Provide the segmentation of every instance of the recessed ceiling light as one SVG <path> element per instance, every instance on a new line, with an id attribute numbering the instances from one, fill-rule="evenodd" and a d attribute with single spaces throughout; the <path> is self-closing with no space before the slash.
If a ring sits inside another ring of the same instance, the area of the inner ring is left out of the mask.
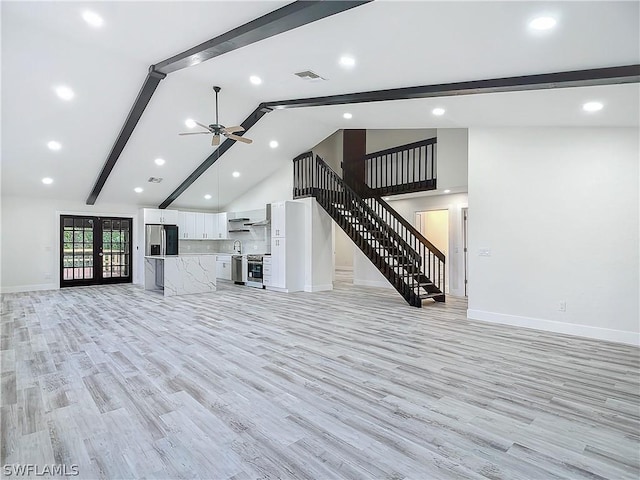
<path id="1" fill-rule="evenodd" d="M 102 26 L 103 24 L 103 19 L 101 16 L 94 12 L 87 10 L 82 13 L 82 18 L 90 25 L 97 28 Z"/>
<path id="2" fill-rule="evenodd" d="M 235 170 L 232 174 L 232 176 L 237 178 L 238 177 L 240 176 L 240 172 L 236 171 Z"/>
<path id="3" fill-rule="evenodd" d="M 249 79 L 251 83 L 255 85 L 259 85 L 262 83 L 262 79 L 259 77 L 255 75 L 251 75 Z"/>
<path id="4" fill-rule="evenodd" d="M 445 192 L 443 193 L 447 194 L 451 192 L 451 190 L 449 189 L 447 189 L 443 191 Z"/>
<path id="5" fill-rule="evenodd" d="M 61 149 L 61 145 L 59 142 L 55 141 L 52 140 L 47 143 L 48 148 L 51 150 L 52 150 L 56 151 Z"/>
<path id="6" fill-rule="evenodd" d="M 585 103 L 582 107 L 584 111 L 589 112 L 596 112 L 602 109 L 604 105 L 600 102 L 594 101 L 593 101 Z"/>
<path id="7" fill-rule="evenodd" d="M 53 179 L 48 177 L 46 177 L 42 179 L 42 183 L 45 184 L 51 184 L 53 183 Z"/>
<path id="8" fill-rule="evenodd" d="M 212 195 L 208 194 L 206 194 L 205 193 L 204 198 L 208 200 L 212 198 Z"/>
<path id="9" fill-rule="evenodd" d="M 196 122 L 192 119 L 190 118 L 186 120 L 185 121 L 185 125 L 190 129 L 195 127 L 197 126 Z"/>
<path id="10" fill-rule="evenodd" d="M 159 166 L 161 166 L 165 164 L 165 160 L 161 158 L 157 158 L 153 161 Z"/>
<path id="11" fill-rule="evenodd" d="M 343 114 L 343 118 L 346 119 L 350 119 L 354 116 L 350 113 L 347 112 Z"/>
<path id="12" fill-rule="evenodd" d="M 529 22 L 529 27 L 534 30 L 541 31 L 549 30 L 553 28 L 557 23 L 556 19 L 552 17 L 548 16 L 542 16 L 534 19 Z"/>
<path id="13" fill-rule="evenodd" d="M 134 188 L 134 192 L 138 193 L 142 193 L 143 192 L 143 188 L 139 187 L 135 187 L 137 188 Z"/>
<path id="14" fill-rule="evenodd" d="M 277 148 L 279 144 L 276 140 L 273 140 L 269 142 L 269 146 L 272 148 Z"/>
<path id="15" fill-rule="evenodd" d="M 432 112 L 433 115 L 440 116 L 444 115 L 446 109 L 438 107 L 433 109 Z"/>
<path id="16" fill-rule="evenodd" d="M 66 86 L 59 86 L 55 88 L 56 95 L 57 94 L 61 99 L 66 100 L 71 100 L 74 96 L 75 95 L 72 89 Z"/>
<path id="17" fill-rule="evenodd" d="M 344 55 L 340 57 L 339 61 L 340 65 L 346 68 L 351 68 L 355 66 L 355 60 L 352 56 Z"/>

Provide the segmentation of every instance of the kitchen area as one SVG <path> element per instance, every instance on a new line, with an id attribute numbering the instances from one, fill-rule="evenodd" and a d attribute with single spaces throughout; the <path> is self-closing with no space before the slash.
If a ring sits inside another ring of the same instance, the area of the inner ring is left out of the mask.
<path id="1" fill-rule="evenodd" d="M 139 218 L 144 219 L 143 229 L 144 239 L 144 286 L 146 290 L 156 291 L 166 296 L 216 292 L 219 280 L 233 285 L 286 292 L 300 291 L 304 289 L 304 240 L 305 204 L 295 201 L 283 201 L 267 204 L 264 208 L 249 211 L 216 213 L 150 209 L 142 209 Z"/>

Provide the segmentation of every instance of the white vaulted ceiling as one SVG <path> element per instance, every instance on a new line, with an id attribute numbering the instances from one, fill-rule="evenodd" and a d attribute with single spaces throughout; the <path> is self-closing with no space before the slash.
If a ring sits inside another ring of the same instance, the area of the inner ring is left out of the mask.
<path id="1" fill-rule="evenodd" d="M 640 63 L 638 2 L 373 2 L 254 44 L 169 75 L 158 88 L 96 202 L 159 205 L 213 150 L 208 136 L 179 137 L 187 117 L 211 124 L 214 118 L 212 85 L 220 85 L 220 120 L 226 125 L 239 124 L 260 102 L 399 87 L 633 64 Z M 289 3 L 287 2 L 2 2 L 2 194 L 86 200 L 143 82 L 149 66 Z M 424 128 L 490 126 L 638 126 L 638 84 L 493 94 L 273 111 L 246 134 L 255 141 L 252 145 L 235 145 L 175 202 L 175 206 L 205 209 L 222 207 L 339 128 Z M 529 20 L 539 14 L 555 15 L 559 24 L 552 31 L 534 34 L 526 27 Z M 90 28 L 80 16 L 87 8 L 103 16 L 105 25 L 98 29 Z M 53 86 L 68 84 L 77 95 L 67 103 L 54 96 Z M 307 83 L 292 74 L 309 68 L 328 80 Z M 589 100 L 599 100 L 606 106 L 600 113 L 586 115 L 580 105 Z M 357 61 L 353 69 L 339 67 L 339 56 L 350 53 Z M 51 139 L 62 143 L 62 150 L 53 153 L 45 145 Z M 436 105 L 446 108 L 446 115 L 435 118 L 430 112 Z M 260 75 L 264 82 L 256 87 L 249 82 L 249 75 Z M 146 182 L 151 175 L 164 178 L 157 186 Z M 53 185 L 42 185 L 41 177 L 55 178 Z M 167 161 L 161 168 L 153 162 L 159 156 Z M 277 150 L 267 146 L 271 139 L 279 140 Z M 350 121 L 342 118 L 346 110 L 354 115 Z M 214 202 L 204 200 L 204 192 L 212 194 Z M 238 179 L 229 175 L 235 170 L 243 173 Z M 140 195 L 132 190 L 139 186 L 145 189 Z"/>

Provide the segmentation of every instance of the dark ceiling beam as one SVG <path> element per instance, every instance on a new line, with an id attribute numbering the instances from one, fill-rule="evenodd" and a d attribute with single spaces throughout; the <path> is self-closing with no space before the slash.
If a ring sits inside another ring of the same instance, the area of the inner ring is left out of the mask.
<path id="1" fill-rule="evenodd" d="M 409 87 L 317 97 L 270 102 L 264 104 L 273 109 L 280 109 L 348 104 L 413 99 L 448 96 L 452 96 L 521 91 L 573 87 L 580 87 L 629 83 L 636 83 L 640 81 L 640 65 L 622 66 L 592 69 L 491 79 Z"/>
<path id="2" fill-rule="evenodd" d="M 318 0 L 310 1 L 304 0 L 291 3 L 188 50 L 151 66 L 146 80 L 134 103 L 91 192 L 86 201 L 87 205 L 94 205 L 99 195 L 158 85 L 159 81 L 169 73 L 194 65 L 231 51 L 291 30 L 310 23 L 370 2 L 373 0 L 345 1 Z"/>
<path id="3" fill-rule="evenodd" d="M 260 41 L 273 36 L 370 2 L 372 0 L 358 1 L 340 1 L 322 0 L 320 1 L 296 1 L 261 17 L 172 57 L 156 64 L 157 71 L 168 74 L 177 70 L 198 64 L 202 62 L 231 51 Z"/>
<path id="4" fill-rule="evenodd" d="M 166 77 L 166 74 L 157 72 L 151 66 L 141 89 L 112 148 L 91 192 L 86 201 L 86 205 L 94 205 L 109 176 L 135 128 L 158 85 L 161 80 Z"/>
<path id="5" fill-rule="evenodd" d="M 266 113 L 275 109 L 295 108 L 397 100 L 490 93 L 535 90 L 557 88 L 640 83 L 640 64 L 622 66 L 501 78 L 410 87 L 300 99 L 296 99 L 262 103 L 242 124 L 246 132 Z M 231 147 L 235 141 L 225 140 L 220 147 L 201 164 L 159 207 L 163 209 L 167 207 L 174 201 Z"/>

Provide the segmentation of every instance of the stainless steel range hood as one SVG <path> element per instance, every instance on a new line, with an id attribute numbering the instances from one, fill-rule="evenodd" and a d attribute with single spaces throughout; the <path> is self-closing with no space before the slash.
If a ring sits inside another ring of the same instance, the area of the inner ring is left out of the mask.
<path id="1" fill-rule="evenodd" d="M 265 218 L 266 219 L 255 222 L 252 223 L 253 226 L 265 226 L 270 225 L 271 221 L 271 204 L 266 204 L 265 213 Z"/>

